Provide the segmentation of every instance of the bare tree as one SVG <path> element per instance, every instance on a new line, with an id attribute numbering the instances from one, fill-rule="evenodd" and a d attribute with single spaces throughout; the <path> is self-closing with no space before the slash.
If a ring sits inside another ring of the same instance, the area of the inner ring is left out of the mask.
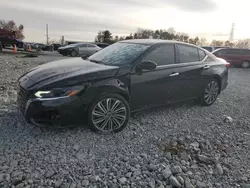
<path id="1" fill-rule="evenodd" d="M 13 20 L 8 21 L 2 20 L 0 20 L 0 28 L 10 31 L 15 31 L 15 34 L 17 39 L 21 39 L 21 40 L 25 38 L 23 33 L 24 27 L 21 23 L 18 27 L 16 24 Z"/>

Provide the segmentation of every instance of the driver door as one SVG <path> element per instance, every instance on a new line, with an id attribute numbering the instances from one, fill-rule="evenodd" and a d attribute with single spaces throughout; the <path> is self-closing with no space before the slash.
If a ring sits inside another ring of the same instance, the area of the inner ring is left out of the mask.
<path id="1" fill-rule="evenodd" d="M 175 69 L 172 69 L 171 66 L 175 64 L 176 60 L 175 45 L 173 44 L 163 44 L 153 48 L 153 49 L 142 58 L 141 62 L 148 60 L 155 62 L 157 65 L 156 69 L 150 71 L 146 70 L 142 70 L 139 72 L 135 69 L 131 74 L 131 90 L 132 110 L 147 108 L 152 106 L 156 106 L 161 105 L 167 103 L 171 101 L 177 88 L 182 86 L 177 84 L 178 80 L 178 75 Z"/>
<path id="2" fill-rule="evenodd" d="M 87 44 L 81 44 L 79 48 L 79 55 L 88 55 L 88 49 Z"/>

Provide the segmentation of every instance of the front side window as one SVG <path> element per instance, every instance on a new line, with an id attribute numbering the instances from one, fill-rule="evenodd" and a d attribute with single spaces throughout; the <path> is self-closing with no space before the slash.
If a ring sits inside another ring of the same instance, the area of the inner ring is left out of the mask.
<path id="1" fill-rule="evenodd" d="M 198 49 L 199 57 L 200 61 L 201 61 L 206 57 L 206 53 L 202 50 Z"/>
<path id="2" fill-rule="evenodd" d="M 175 51 L 174 44 L 166 44 L 157 47 L 143 58 L 143 60 L 149 60 L 154 62 L 159 66 L 163 65 L 174 64 L 175 62 Z"/>
<path id="3" fill-rule="evenodd" d="M 150 47 L 151 46 L 143 44 L 127 43 L 123 42 L 119 42 L 104 48 L 105 49 L 99 51 L 88 58 L 88 60 L 102 63 L 108 65 L 119 65 L 130 64 L 134 62 L 140 55 Z"/>
<path id="4" fill-rule="evenodd" d="M 194 47 L 191 46 L 178 44 L 179 59 L 179 63 L 183 63 L 194 62 L 200 61 L 199 55 L 198 53 L 198 49 Z"/>
<path id="5" fill-rule="evenodd" d="M 203 46 L 202 48 L 210 52 L 214 51 L 213 50 L 213 48 L 211 47 L 207 47 Z"/>

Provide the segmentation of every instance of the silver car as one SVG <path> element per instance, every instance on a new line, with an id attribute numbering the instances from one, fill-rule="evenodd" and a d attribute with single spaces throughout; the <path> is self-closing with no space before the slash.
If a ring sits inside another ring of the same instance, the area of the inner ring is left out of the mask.
<path id="1" fill-rule="evenodd" d="M 58 52 L 61 54 L 66 56 L 69 55 L 73 57 L 78 56 L 89 56 L 93 54 L 102 49 L 103 48 L 101 48 L 94 44 L 88 43 L 75 43 L 77 44 L 72 44 L 67 46 L 58 48 Z"/>

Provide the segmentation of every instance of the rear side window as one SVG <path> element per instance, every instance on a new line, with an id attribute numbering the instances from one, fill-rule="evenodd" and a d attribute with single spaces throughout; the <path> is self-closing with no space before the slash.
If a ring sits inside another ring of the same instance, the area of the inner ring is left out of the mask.
<path id="1" fill-rule="evenodd" d="M 250 50 L 245 49 L 247 50 L 243 49 L 241 49 L 240 52 L 240 54 L 245 55 L 250 55 Z"/>
<path id="2" fill-rule="evenodd" d="M 214 51 L 213 50 L 213 48 L 211 47 L 201 47 L 204 49 L 210 52 Z"/>
<path id="3" fill-rule="evenodd" d="M 224 50 L 219 50 L 213 53 L 215 55 L 223 55 L 228 54 L 227 50 L 223 49 Z"/>
<path id="4" fill-rule="evenodd" d="M 157 63 L 158 66 L 166 65 L 170 64 L 174 64 L 175 62 L 175 51 L 174 44 L 165 44 L 163 45 L 157 46 L 156 49 L 155 49 L 147 54 L 144 58 L 144 60 L 150 60 L 156 63 Z"/>
<path id="5" fill-rule="evenodd" d="M 88 44 L 88 47 L 92 48 L 96 47 L 96 46 L 92 44 Z"/>
<path id="6" fill-rule="evenodd" d="M 178 44 L 177 47 L 178 45 L 179 59 L 179 63 L 183 63 L 194 62 L 200 61 L 199 55 L 198 53 L 198 49 L 194 47 L 186 45 L 182 45 Z"/>
<path id="7" fill-rule="evenodd" d="M 198 49 L 199 57 L 200 61 L 201 61 L 206 57 L 206 53 L 202 50 Z"/>
<path id="8" fill-rule="evenodd" d="M 81 44 L 80 47 L 87 47 L 87 44 Z"/>

